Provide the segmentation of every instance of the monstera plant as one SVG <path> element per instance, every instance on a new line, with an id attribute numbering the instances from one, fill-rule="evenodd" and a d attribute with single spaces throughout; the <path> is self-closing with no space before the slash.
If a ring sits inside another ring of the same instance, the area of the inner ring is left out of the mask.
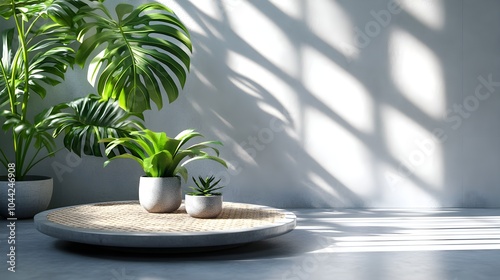
<path id="1" fill-rule="evenodd" d="M 120 4 L 115 7 L 116 17 L 100 1 L 81 7 L 75 19 L 79 23 L 83 21 L 79 26 L 78 38 L 81 43 L 75 57 L 75 62 L 82 67 L 88 64 L 88 80 L 95 87 L 100 99 L 90 98 L 85 100 L 87 110 L 75 110 L 74 103 L 63 104 L 53 107 L 46 122 L 48 127 L 56 127 L 54 135 L 65 134 L 65 147 L 79 155 L 83 152 L 88 155 L 101 156 L 104 144 L 99 145 L 99 139 L 114 137 L 124 137 L 127 131 L 133 131 L 140 127 L 136 121 L 132 127 L 126 126 L 122 133 L 110 133 L 108 125 L 103 126 L 103 121 L 108 122 L 108 110 L 102 103 L 114 104 L 113 108 L 125 110 L 129 114 L 122 120 L 127 120 L 133 116 L 141 118 L 144 111 L 151 109 L 151 101 L 161 110 L 165 94 L 169 102 L 175 101 L 185 83 L 190 64 L 190 54 L 192 47 L 188 30 L 169 8 L 159 3 L 144 4 L 134 9 L 132 5 Z M 96 114 L 97 107 L 102 109 Z"/>
<path id="2" fill-rule="evenodd" d="M 2 135 L 2 151 L 0 148 L 0 162 L 5 168 L 6 177 L 0 177 L 0 183 L 11 183 L 6 179 L 15 178 L 17 210 L 18 214 L 24 195 L 20 195 L 21 181 L 40 181 L 40 176 L 31 177 L 27 174 L 38 163 L 55 153 L 57 149 L 52 136 L 64 133 L 64 147 L 78 154 L 102 155 L 103 144 L 99 144 L 99 139 L 113 137 L 125 137 L 131 132 L 142 128 L 142 113 L 151 108 L 152 101 L 161 110 L 165 95 L 170 103 L 175 100 L 185 83 L 190 63 L 191 44 L 188 31 L 171 9 L 159 3 L 142 4 L 136 8 L 128 4 L 118 4 L 111 13 L 102 1 L 81 0 L 0 0 L 0 15 L 3 19 L 1 36 L 0 91 L 0 118 L 7 136 Z M 40 110 L 39 99 L 45 97 L 49 88 L 62 82 L 68 68 L 75 64 L 89 68 L 88 79 L 96 91 L 88 96 L 68 103 L 57 105 L 47 110 Z M 0 201 L 7 201 L 8 184 L 0 185 Z M 52 190 L 51 178 L 44 192 L 51 196 Z M 39 202 L 39 194 L 26 195 Z M 8 215 L 1 203 L 1 216 Z M 122 148 L 117 150 L 120 154 L 126 151 Z M 12 149 L 5 148 L 7 141 Z M 51 136 L 50 129 L 55 129 Z M 3 140 L 9 137 L 12 141 Z"/>

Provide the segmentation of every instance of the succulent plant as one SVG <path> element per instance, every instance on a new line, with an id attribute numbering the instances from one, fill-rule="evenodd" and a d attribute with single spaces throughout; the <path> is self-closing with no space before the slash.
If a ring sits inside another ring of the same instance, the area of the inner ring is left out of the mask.
<path id="1" fill-rule="evenodd" d="M 199 175 L 198 180 L 198 181 L 193 177 L 192 177 L 194 182 L 196 185 L 196 187 L 190 187 L 193 191 L 188 193 L 188 195 L 197 196 L 214 196 L 221 195 L 221 193 L 219 192 L 215 192 L 215 191 L 223 188 L 225 186 L 217 187 L 216 187 L 219 183 L 222 180 L 220 179 L 214 182 L 215 178 L 214 176 L 211 176 L 204 179 L 200 176 Z"/>

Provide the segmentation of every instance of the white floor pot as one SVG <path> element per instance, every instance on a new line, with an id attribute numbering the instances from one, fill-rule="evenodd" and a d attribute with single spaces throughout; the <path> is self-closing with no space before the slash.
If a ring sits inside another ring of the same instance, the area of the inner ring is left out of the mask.
<path id="1" fill-rule="evenodd" d="M 191 216 L 197 218 L 216 218 L 222 211 L 223 197 L 222 195 L 208 196 L 195 196 L 186 194 L 185 199 L 185 205 L 187 213 Z"/>
<path id="2" fill-rule="evenodd" d="M 31 218 L 38 213 L 46 210 L 52 197 L 53 189 L 53 178 L 42 176 L 25 176 L 24 181 L 15 181 L 15 201 L 9 201 L 13 192 L 9 190 L 10 186 L 6 176 L 0 176 L 0 215 L 5 218 L 9 218 L 13 217 L 21 219 Z M 12 213 L 9 209 L 13 209 Z M 16 215 L 11 215 L 13 213 Z"/>
<path id="3" fill-rule="evenodd" d="M 168 213 L 176 211 L 180 207 L 182 200 L 181 182 L 179 177 L 141 177 L 139 187 L 139 200 L 142 207 L 147 211 L 151 213 Z"/>

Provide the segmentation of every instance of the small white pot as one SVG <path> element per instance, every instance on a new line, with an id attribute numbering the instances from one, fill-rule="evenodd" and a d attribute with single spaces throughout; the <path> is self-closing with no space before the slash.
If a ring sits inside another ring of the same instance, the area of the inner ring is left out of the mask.
<path id="1" fill-rule="evenodd" d="M 185 196 L 185 205 L 187 213 L 191 216 L 195 218 L 214 218 L 218 216 L 222 211 L 223 197 L 222 195 L 208 196 L 195 196 L 187 194 Z"/>
<path id="2" fill-rule="evenodd" d="M 139 201 L 142 207 L 147 211 L 151 213 L 168 213 L 176 211 L 180 207 L 182 200 L 181 182 L 179 177 L 143 177 L 140 178 L 139 189 Z"/>
<path id="3" fill-rule="evenodd" d="M 9 195 L 9 183 L 7 180 L 6 176 L 0 176 L 0 216 L 7 218 L 16 218 L 21 219 L 32 218 L 38 213 L 46 210 L 51 200 L 53 191 L 53 179 L 45 176 L 25 176 L 25 181 L 15 181 L 15 201 L 9 206 L 9 198 L 12 198 Z M 15 215 L 10 215 L 9 208 L 14 208 Z"/>

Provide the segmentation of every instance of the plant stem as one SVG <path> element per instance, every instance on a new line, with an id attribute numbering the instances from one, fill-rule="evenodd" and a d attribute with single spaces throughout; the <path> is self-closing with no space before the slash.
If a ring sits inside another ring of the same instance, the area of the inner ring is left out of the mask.
<path id="1" fill-rule="evenodd" d="M 21 121 L 25 121 L 27 117 L 29 94 L 29 63 L 28 46 L 26 40 L 27 39 L 26 35 L 28 34 L 25 30 L 25 26 L 24 21 L 20 20 L 16 12 L 16 5 L 15 1 L 11 1 L 12 8 L 14 12 L 13 18 L 15 23 L 18 34 L 20 53 L 20 58 L 18 52 L 13 62 L 13 73 L 16 73 L 18 61 L 18 59 L 22 58 L 24 76 L 23 95 L 23 99 L 21 105 L 21 116 L 20 114 Z M 28 151 L 29 146 L 32 137 L 30 137 L 25 145 L 22 137 L 16 133 L 15 129 L 13 129 L 13 134 L 14 150 L 17 168 L 16 169 L 16 176 L 20 181 L 24 175 L 23 167 L 25 158 Z M 18 114 L 15 102 L 11 102 L 12 114 Z M 12 79 L 12 89 L 15 96 L 15 76 Z M 26 31 L 29 31 L 33 25 Z"/>
<path id="2" fill-rule="evenodd" d="M 3 157 L 4 158 L 0 158 L 0 163 L 1 161 L 2 165 L 4 165 L 7 170 L 8 168 L 8 159 L 2 149 L 0 147 L 0 152 Z"/>
<path id="3" fill-rule="evenodd" d="M 10 101 L 11 109 L 12 113 L 17 115 L 16 93 L 15 78 L 14 75 L 10 84 L 12 96 Z M 19 164 L 19 160 L 18 156 L 19 150 L 18 141 L 19 137 L 13 128 L 12 134 L 13 132 L 13 142 L 15 158 L 15 162 L 16 166 Z M 11 3 L 14 14 L 13 16 L 16 27 L 18 34 L 19 39 L 23 38 L 22 37 L 22 30 L 16 13 L 16 8 L 15 1 L 11 1 Z M 17 71 L 19 55 L 19 52 L 17 52 L 12 62 L 12 73 L 16 73 Z M 19 176 L 22 172 L 16 167 L 16 176 L 20 180 Z"/>
<path id="4" fill-rule="evenodd" d="M 28 148 L 29 148 L 31 144 L 33 139 L 33 135 L 31 134 L 29 135 L 28 136 L 27 140 L 22 146 L 23 150 L 19 153 L 20 155 L 20 163 L 22 164 L 19 168 L 21 171 L 21 178 L 25 176 L 26 171 L 23 171 L 23 169 L 26 158 L 28 152 Z M 21 139 L 24 141 L 24 138 Z"/>
<path id="5" fill-rule="evenodd" d="M 2 76 L 4 80 L 6 87 L 8 93 L 11 110 L 11 112 L 15 114 L 17 110 L 15 109 L 17 109 L 15 105 L 15 88 L 11 85 L 11 81 L 8 79 L 8 75 L 6 69 L 5 69 L 3 64 L 0 63 L 0 69 L 2 72 Z"/>
<path id="6" fill-rule="evenodd" d="M 26 31 L 26 34 L 29 34 L 33 28 L 35 24 L 38 20 L 39 19 L 41 18 L 41 14 L 37 16 L 32 22 Z M 29 41 L 31 41 L 30 39 Z"/>
<path id="7" fill-rule="evenodd" d="M 23 21 L 19 27 L 17 16 L 16 18 L 16 26 L 18 26 L 19 34 L 19 38 L 21 46 L 22 55 L 24 66 L 24 85 L 23 92 L 22 111 L 21 120 L 25 120 L 27 116 L 27 111 L 29 96 L 29 63 L 28 59 L 29 59 L 27 46 L 26 39 L 24 32 L 24 23 Z"/>
<path id="8" fill-rule="evenodd" d="M 35 161 L 34 161 L 36 156 L 37 156 L 39 152 L 42 148 L 41 148 L 39 149 L 38 149 L 35 155 L 30 162 L 30 163 L 27 167 L 23 175 L 24 176 L 35 166 L 40 162 L 45 159 L 49 157 L 54 155 L 61 150 L 62 150 L 62 148 L 47 154 L 47 155 L 44 156 Z"/>

